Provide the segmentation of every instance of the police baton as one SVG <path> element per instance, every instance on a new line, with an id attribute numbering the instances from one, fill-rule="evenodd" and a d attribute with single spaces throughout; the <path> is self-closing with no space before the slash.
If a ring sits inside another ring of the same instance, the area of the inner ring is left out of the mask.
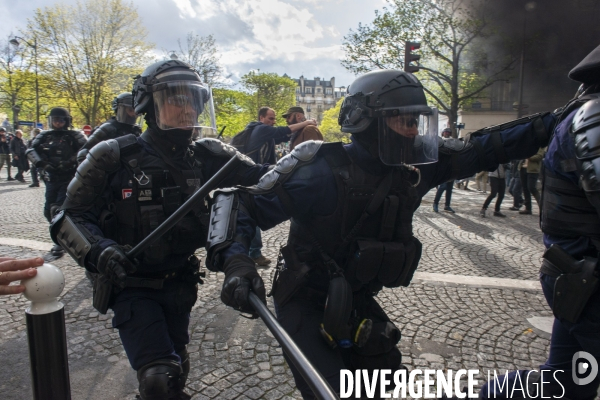
<path id="1" fill-rule="evenodd" d="M 126 254 L 129 259 L 133 259 L 140 255 L 147 247 L 160 238 L 168 231 L 176 225 L 184 216 L 198 205 L 212 190 L 216 189 L 223 180 L 227 177 L 243 162 L 240 156 L 236 154 L 216 173 L 181 206 L 158 227 L 140 242 Z"/>
<path id="2" fill-rule="evenodd" d="M 337 400 L 338 397 L 329 384 L 310 362 L 268 309 L 254 292 L 249 292 L 249 301 L 252 306 L 279 343 L 280 343 L 286 354 L 305 380 L 315 395 L 319 400 Z"/>

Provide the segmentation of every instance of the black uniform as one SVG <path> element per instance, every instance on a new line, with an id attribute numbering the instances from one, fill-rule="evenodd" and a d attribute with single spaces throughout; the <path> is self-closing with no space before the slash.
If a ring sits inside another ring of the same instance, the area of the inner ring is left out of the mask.
<path id="1" fill-rule="evenodd" d="M 68 184 L 74 176 L 77 167 L 76 156 L 78 151 L 86 141 L 84 134 L 79 131 L 71 130 L 46 130 L 37 135 L 32 142 L 32 148 L 27 151 L 29 159 L 33 162 L 37 169 L 45 172 L 46 187 L 44 211 L 44 215 L 50 223 L 53 214 L 50 210 L 56 210 L 61 206 L 65 198 Z"/>
<path id="2" fill-rule="evenodd" d="M 77 162 L 80 163 L 84 160 L 91 148 L 97 145 L 99 142 L 124 136 L 128 134 L 133 134 L 138 137 L 141 133 L 140 126 L 120 122 L 114 117 L 113 117 L 97 128 L 90 136 L 87 141 L 79 151 L 77 155 Z"/>
<path id="3" fill-rule="evenodd" d="M 244 164 L 222 182 L 222 186 L 255 184 L 268 168 L 255 165 L 248 157 L 238 154 L 234 148 L 215 139 L 204 139 L 190 143 L 195 129 L 217 130 L 209 126 L 203 126 L 193 118 L 212 108 L 206 106 L 210 99 L 210 91 L 193 68 L 181 61 L 169 60 L 151 65 L 138 77 L 134 86 L 136 112 L 145 114 L 149 127 L 140 137 L 129 135 L 97 143 L 79 166 L 75 178 L 70 184 L 63 210 L 54 221 L 51 230 L 52 239 L 61 244 L 78 263 L 92 273 L 100 273 L 95 282 L 94 305 L 101 313 L 110 307 L 114 310 L 113 327 L 117 328 L 131 365 L 137 371 L 141 398 L 145 400 L 189 399 L 183 391 L 190 365 L 186 350 L 190 312 L 196 300 L 199 277 L 199 260 L 192 254 L 205 244 L 209 210 L 204 203 L 187 214 L 159 240 L 150 245 L 134 263 L 125 256 L 127 246 L 135 246 L 155 229 L 236 154 L 245 160 Z M 155 102 L 160 113 L 155 115 Z"/>
<path id="4" fill-rule="evenodd" d="M 419 82 L 411 74 L 387 69 L 363 75 L 351 85 L 340 114 L 342 129 L 352 133 L 353 144 L 347 145 L 310 141 L 299 145 L 253 188 L 218 194 L 211 217 L 208 268 L 226 272 L 221 297 L 224 303 L 251 312 L 247 299 L 249 289 L 264 297 L 264 287 L 251 259 L 247 255 L 248 244 L 257 225 L 264 231 L 292 217 L 288 243 L 281 251 L 286 263 L 274 279 L 273 292 L 278 319 L 308 358 L 338 392 L 341 369 L 388 369 L 394 371 L 401 368 L 401 356 L 397 346 L 401 333 L 373 297 L 385 287 L 408 286 L 420 260 L 422 245 L 412 232 L 412 219 L 422 197 L 432 188 L 447 181 L 470 176 L 478 170 L 495 170 L 499 162 L 531 156 L 548 140 L 549 129 L 554 120 L 552 115 L 530 117 L 502 126 L 490 128 L 490 135 L 475 134 L 467 141 L 456 139 L 443 139 L 433 142 L 439 152 L 439 161 L 413 167 L 405 164 L 387 165 L 377 153 L 377 138 L 383 124 L 399 129 L 391 138 L 397 140 L 403 130 L 398 127 L 415 129 L 418 114 L 427 112 L 425 97 Z M 296 369 L 291 366 L 297 385 L 305 399 L 315 397 Z M 403 156 L 416 160 L 427 141 L 406 137 L 416 151 Z M 387 149 L 387 164 L 393 160 L 391 149 Z M 436 152 L 430 148 L 422 153 L 431 156 Z"/>

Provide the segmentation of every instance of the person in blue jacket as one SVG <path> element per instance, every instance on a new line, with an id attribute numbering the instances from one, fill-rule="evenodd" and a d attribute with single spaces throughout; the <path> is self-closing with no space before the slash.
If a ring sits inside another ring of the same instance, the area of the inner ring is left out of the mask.
<path id="1" fill-rule="evenodd" d="M 528 398 L 566 398 L 574 400 L 591 400 L 596 398 L 600 384 L 598 365 L 600 361 L 600 303 L 598 255 L 600 248 L 600 86 L 600 45 L 570 71 L 569 78 L 582 83 L 576 96 L 558 112 L 560 116 L 543 162 L 542 177 L 541 226 L 544 244 L 546 248 L 540 272 L 540 279 L 544 295 L 555 317 L 552 332 L 549 357 L 537 370 L 524 370 L 514 371 L 486 384 L 480 392 L 480 398 L 487 399 Z"/>
<path id="2" fill-rule="evenodd" d="M 278 320 L 313 364 L 339 394 L 340 369 L 400 369 L 402 359 L 397 345 L 401 333 L 373 297 L 382 289 L 409 285 L 421 256 L 422 244 L 413 234 L 412 218 L 424 195 L 432 188 L 445 182 L 470 176 L 481 170 L 495 170 L 499 163 L 531 156 L 547 143 L 554 118 L 552 114 L 536 115 L 474 133 L 465 139 L 442 139 L 437 136 L 437 111 L 428 106 L 422 85 L 413 74 L 397 70 L 381 70 L 363 74 L 351 84 L 340 110 L 339 121 L 342 130 L 351 134 L 352 144 L 309 141 L 296 147 L 253 187 L 218 193 L 213 207 L 209 234 L 207 268 L 225 273 L 221 296 L 223 303 L 242 311 L 253 312 L 247 298 L 250 290 L 265 300 L 265 287 L 247 251 L 256 226 L 266 230 L 292 218 L 287 245 L 281 250 L 285 263 L 274 278 L 272 293 L 274 298 Z M 291 366 L 297 386 L 305 399 L 315 397 L 295 367 Z"/>

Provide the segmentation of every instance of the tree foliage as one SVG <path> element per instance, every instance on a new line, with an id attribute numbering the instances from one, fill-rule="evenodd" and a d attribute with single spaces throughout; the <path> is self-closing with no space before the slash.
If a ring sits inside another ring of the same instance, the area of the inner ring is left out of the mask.
<path id="1" fill-rule="evenodd" d="M 428 96 L 437 106 L 442 114 L 447 114 L 452 127 L 456 121 L 459 108 L 481 95 L 484 90 L 500 79 L 506 79 L 503 75 L 515 60 L 508 57 L 498 56 L 493 59 L 491 54 L 487 54 L 482 45 L 483 39 L 489 38 L 493 31 L 486 18 L 486 5 L 489 0 L 477 0 L 473 1 L 461 0 L 388 0 L 388 6 L 377 12 L 374 21 L 367 25 L 360 24 L 356 30 L 351 30 L 344 40 L 345 57 L 341 64 L 354 73 L 361 73 L 375 69 L 402 69 L 404 65 L 404 50 L 406 41 L 421 42 L 421 70 L 418 74 Z"/>
<path id="2" fill-rule="evenodd" d="M 240 84 L 251 94 L 247 109 L 253 114 L 255 119 L 259 109 L 264 106 L 269 107 L 275 110 L 277 117 L 277 123 L 280 125 L 286 125 L 285 119 L 281 115 L 290 107 L 295 105 L 295 92 L 296 84 L 291 78 L 279 76 L 275 73 L 262 73 L 259 71 L 251 71 L 241 77 Z"/>
<path id="3" fill-rule="evenodd" d="M 324 137 L 324 141 L 329 142 L 335 142 L 340 141 L 348 143 L 350 135 L 341 131 L 341 127 L 338 123 L 338 118 L 342 103 L 344 99 L 340 98 L 334 107 L 325 111 L 324 111 L 320 126 L 319 127 Z"/>
<path id="4" fill-rule="evenodd" d="M 217 126 L 220 131 L 223 127 L 227 127 L 222 136 L 228 141 L 237 133 L 243 130 L 249 122 L 256 119 L 255 112 L 251 111 L 248 107 L 251 102 L 251 95 L 247 93 L 239 91 L 223 88 L 214 88 L 213 95 L 216 118 Z"/>
<path id="5" fill-rule="evenodd" d="M 37 38 L 38 46 L 38 56 L 41 60 L 41 71 L 52 80 L 54 91 L 62 93 L 69 99 L 70 103 L 81 115 L 85 123 L 94 125 L 99 123 L 110 114 L 110 104 L 115 94 L 131 90 L 131 80 L 147 63 L 146 53 L 153 47 L 145 42 L 146 31 L 133 4 L 118 0 L 87 0 L 72 7 L 60 4 L 36 10 L 33 19 L 28 21 L 28 36 Z"/>
<path id="6" fill-rule="evenodd" d="M 192 66 L 199 72 L 202 77 L 203 81 L 211 87 L 220 87 L 224 86 L 223 81 L 223 68 L 220 63 L 220 58 L 213 34 L 205 37 L 189 32 L 183 44 L 179 38 L 178 43 L 180 54 L 179 58 Z"/>

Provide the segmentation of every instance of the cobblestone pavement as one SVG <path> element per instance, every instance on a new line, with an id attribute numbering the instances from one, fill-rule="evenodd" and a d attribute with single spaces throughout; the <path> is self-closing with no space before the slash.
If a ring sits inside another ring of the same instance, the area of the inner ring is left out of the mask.
<path id="1" fill-rule="evenodd" d="M 410 287 L 384 291 L 379 294 L 380 301 L 392 319 L 402 330 L 401 348 L 404 362 L 410 370 L 417 367 L 440 369 L 478 368 L 482 373 L 481 380 L 492 369 L 536 368 L 546 358 L 549 334 L 532 327 L 526 319 L 530 317 L 550 317 L 551 313 L 540 290 L 511 290 L 460 284 L 443 284 L 435 281 L 415 279 Z M 223 274 L 209 273 L 192 312 L 190 351 L 192 367 L 187 386 L 194 399 L 300 399 L 279 345 L 260 321 L 247 319 L 221 304 L 218 296 Z M 419 271 L 468 276 L 536 280 L 542 251 L 537 210 L 530 216 L 508 211 L 512 198 L 508 195 L 503 208 L 508 218 L 490 217 L 483 219 L 477 214 L 485 198 L 482 193 L 454 189 L 452 206 L 457 214 L 431 212 L 433 193 L 426 195 L 415 217 L 415 235 L 425 244 Z M 55 263 L 65 274 L 66 286 L 61 299 L 65 306 L 69 359 L 73 399 L 134 399 L 137 387 L 135 373 L 130 368 L 116 330 L 111 328 L 111 314 L 101 315 L 91 306 L 91 288 L 82 270 L 66 255 Z M 3 181 L 0 185 L 0 226 L 0 254 L 21 257 L 42 255 L 52 247 L 42 213 L 44 189 Z M 0 369 L 0 391 L 2 399 L 31 399 L 30 377 L 24 311 L 29 302 L 22 296 L 0 297 L 0 358 L 11 365 Z M 275 262 L 279 246 L 286 241 L 287 224 L 283 224 L 263 234 L 264 254 Z M 260 270 L 269 287 L 272 269 Z"/>

